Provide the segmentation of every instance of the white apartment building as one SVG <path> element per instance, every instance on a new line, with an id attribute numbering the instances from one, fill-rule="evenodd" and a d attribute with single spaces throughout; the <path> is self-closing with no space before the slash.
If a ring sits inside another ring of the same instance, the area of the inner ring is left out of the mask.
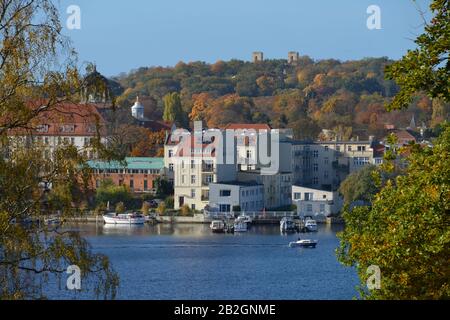
<path id="1" fill-rule="evenodd" d="M 245 182 L 252 182 L 262 184 L 264 188 L 264 209 L 273 209 L 289 205 L 291 204 L 291 195 L 292 179 L 293 177 L 291 172 L 282 172 L 272 175 L 263 175 L 259 170 L 251 171 L 250 170 L 237 172 L 238 181 Z"/>
<path id="2" fill-rule="evenodd" d="M 332 141 L 314 142 L 292 141 L 291 154 L 291 164 L 294 177 L 294 184 L 309 186 L 317 189 L 336 190 L 347 175 L 359 169 L 365 165 L 379 162 L 374 160 L 374 150 L 372 141 Z"/>
<path id="3" fill-rule="evenodd" d="M 322 221 L 329 215 L 339 213 L 343 204 L 343 200 L 337 192 L 328 191 L 293 185 L 292 188 L 292 201 L 297 207 L 297 211 L 298 215 L 303 217 L 310 216 L 317 220 Z"/>
<path id="4" fill-rule="evenodd" d="M 178 209 L 185 205 L 189 206 L 192 210 L 202 210 L 209 202 L 209 194 L 210 190 L 209 185 L 212 183 L 223 182 L 236 180 L 236 162 L 234 158 L 230 163 L 225 163 L 225 148 L 221 149 L 216 143 L 210 140 L 206 141 L 201 135 L 198 137 L 193 134 L 190 137 L 187 133 L 178 141 L 174 141 L 169 137 L 166 142 L 165 151 L 165 162 L 169 168 L 169 172 L 173 172 L 174 194 L 174 208 Z M 218 130 L 215 132 L 221 136 L 224 144 L 226 137 L 222 131 Z"/>
<path id="5" fill-rule="evenodd" d="M 233 212 L 238 206 L 241 212 L 250 211 L 261 211 L 264 207 L 264 186 L 260 184 L 252 182 L 243 182 L 234 181 L 230 182 L 226 182 L 210 184 L 209 199 L 209 210 L 213 212 Z"/>

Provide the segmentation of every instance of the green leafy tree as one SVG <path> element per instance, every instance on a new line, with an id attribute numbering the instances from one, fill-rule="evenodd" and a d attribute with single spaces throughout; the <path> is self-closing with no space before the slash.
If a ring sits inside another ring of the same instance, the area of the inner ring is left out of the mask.
<path id="1" fill-rule="evenodd" d="M 407 159 L 409 165 L 404 175 L 400 175 L 394 180 L 388 180 L 385 186 L 375 197 L 371 206 L 357 207 L 343 214 L 346 224 L 345 231 L 339 235 L 341 244 L 338 255 L 340 261 L 349 266 L 356 266 L 361 282 L 361 294 L 363 298 L 378 299 L 448 299 L 450 295 L 450 271 L 448 260 L 450 253 L 450 125 L 447 125 L 445 130 L 432 147 L 421 147 L 417 145 L 410 147 L 412 153 Z M 369 291 L 364 288 L 368 277 L 367 268 L 372 265 L 379 266 L 381 273 L 381 288 Z"/>
<path id="2" fill-rule="evenodd" d="M 373 175 L 377 168 L 373 165 L 367 165 L 359 170 L 352 173 L 342 182 L 339 188 L 339 192 L 343 195 L 345 203 L 348 205 L 356 201 L 362 201 L 370 203 L 373 197 L 379 190 Z"/>
<path id="3" fill-rule="evenodd" d="M 187 114 L 183 111 L 181 101 L 180 95 L 175 92 L 167 94 L 163 99 L 164 103 L 164 108 L 163 121 L 174 122 L 178 125 L 182 127 L 187 126 Z"/>
<path id="4" fill-rule="evenodd" d="M 450 103 L 450 63 L 449 59 L 450 41 L 450 9 L 449 11 L 450 4 L 449 0 L 433 0 L 430 5 L 430 9 L 434 15 L 430 22 L 426 23 L 425 28 L 425 32 L 416 39 L 417 48 L 413 50 L 409 50 L 404 57 L 386 68 L 386 75 L 388 79 L 395 80 L 400 87 L 400 91 L 394 98 L 392 102 L 387 105 L 389 110 L 400 109 L 407 108 L 412 101 L 416 93 L 423 91 L 431 98 L 438 98 Z"/>
<path id="5" fill-rule="evenodd" d="M 131 199 L 131 195 L 129 191 L 126 186 L 122 185 L 117 187 L 111 179 L 104 179 L 100 184 L 96 191 L 96 203 L 105 203 L 109 202 L 112 204 L 120 202 L 128 203 Z"/>
<path id="6" fill-rule="evenodd" d="M 58 146 L 51 159 L 47 158 L 45 148 L 38 143 L 28 144 L 22 142 L 31 141 L 33 129 L 39 124 L 39 117 L 48 112 L 58 113 L 57 106 L 64 101 L 78 101 L 82 84 L 68 40 L 61 33 L 62 27 L 59 21 L 59 12 L 51 0 L 9 0 L 0 2 L 0 193 L 0 299 L 37 299 L 46 298 L 44 290 L 50 279 L 62 279 L 69 265 L 78 265 L 81 270 L 84 291 L 96 293 L 98 297 L 110 298 L 115 296 L 119 278 L 112 269 L 106 256 L 93 253 L 85 239 L 77 232 L 62 232 L 59 227 L 24 223 L 28 221 L 36 221 L 48 215 L 59 214 L 63 223 L 66 219 L 81 213 L 79 209 L 86 199 L 91 173 L 83 156 L 78 153 L 75 147 L 68 145 Z M 95 140 L 100 140 L 98 134 Z"/>

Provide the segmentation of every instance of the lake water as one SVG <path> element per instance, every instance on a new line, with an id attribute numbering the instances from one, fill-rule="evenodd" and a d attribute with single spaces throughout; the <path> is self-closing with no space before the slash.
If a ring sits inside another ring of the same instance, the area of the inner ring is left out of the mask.
<path id="1" fill-rule="evenodd" d="M 186 299 L 190 300 L 219 299 L 342 299 L 351 299 L 357 295 L 356 287 L 358 280 L 355 270 L 339 264 L 334 253 L 339 243 L 335 233 L 341 230 L 341 226 L 320 225 L 317 233 L 303 234 L 299 236 L 320 240 L 315 249 L 288 248 L 288 243 L 298 238 L 297 234 L 281 235 L 278 226 L 253 226 L 249 232 L 240 234 L 212 234 L 208 225 L 190 224 L 143 226 L 114 226 L 98 224 L 82 224 L 75 226 L 90 242 L 94 251 L 107 255 L 121 278 L 117 299 Z M 67 298 L 67 291 L 50 290 L 49 298 Z"/>

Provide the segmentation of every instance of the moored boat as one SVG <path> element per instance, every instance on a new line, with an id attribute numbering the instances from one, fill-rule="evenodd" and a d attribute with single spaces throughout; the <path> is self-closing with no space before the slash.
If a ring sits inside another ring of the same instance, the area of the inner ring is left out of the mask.
<path id="1" fill-rule="evenodd" d="M 210 225 L 210 230 L 211 228 L 212 232 L 219 233 L 223 233 L 225 230 L 225 225 L 224 221 L 220 220 L 213 220 Z"/>
<path id="2" fill-rule="evenodd" d="M 247 232 L 248 230 L 248 224 L 246 222 L 240 221 L 238 221 L 234 223 L 234 232 Z"/>
<path id="3" fill-rule="evenodd" d="M 283 232 L 295 232 L 296 230 L 296 225 L 293 219 L 289 217 L 283 217 L 280 221 L 280 231 Z"/>
<path id="4" fill-rule="evenodd" d="M 307 230 L 308 231 L 312 232 L 316 232 L 318 230 L 317 226 L 317 222 L 315 220 L 311 219 L 307 219 L 305 222 L 305 226 Z"/>
<path id="5" fill-rule="evenodd" d="M 103 215 L 103 219 L 106 225 L 107 224 L 144 224 L 146 220 L 144 216 L 140 214 L 134 213 L 120 214 L 116 214 L 112 213 L 114 214 L 107 214 Z"/>

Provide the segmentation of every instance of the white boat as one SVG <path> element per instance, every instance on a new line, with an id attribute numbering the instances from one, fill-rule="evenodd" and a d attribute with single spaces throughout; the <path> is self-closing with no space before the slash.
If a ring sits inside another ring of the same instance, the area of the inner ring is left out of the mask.
<path id="1" fill-rule="evenodd" d="M 103 219 L 106 224 L 144 224 L 146 219 L 143 215 L 138 214 L 134 213 L 121 214 L 117 214 L 111 213 L 113 214 L 107 214 L 103 215 Z"/>
<path id="2" fill-rule="evenodd" d="M 289 243 L 289 247 L 296 247 L 311 248 L 315 248 L 318 242 L 317 240 L 306 239 L 300 240 L 300 239 L 296 241 L 294 241 Z"/>
<path id="3" fill-rule="evenodd" d="M 283 217 L 280 221 L 280 231 L 283 232 L 294 232 L 296 231 L 296 227 L 295 223 L 293 219 L 288 217 Z"/>
<path id="4" fill-rule="evenodd" d="M 305 227 L 306 227 L 308 231 L 312 232 L 316 232 L 318 229 L 316 221 L 312 219 L 307 219 L 305 222 Z"/>
<path id="5" fill-rule="evenodd" d="M 59 217 L 51 216 L 49 217 L 45 217 L 44 219 L 44 223 L 47 225 L 57 225 L 61 223 L 61 221 Z"/>
<path id="6" fill-rule="evenodd" d="M 240 221 L 238 221 L 234 223 L 234 232 L 247 232 L 248 230 L 248 224 L 246 222 Z"/>
<path id="7" fill-rule="evenodd" d="M 210 229 L 214 232 L 219 233 L 221 233 L 225 231 L 225 225 L 224 221 L 220 220 L 213 220 L 210 225 Z"/>
<path id="8" fill-rule="evenodd" d="M 251 217 L 246 215 L 241 215 L 237 217 L 235 221 L 238 222 L 244 222 L 248 224 L 251 224 L 253 222 Z"/>

